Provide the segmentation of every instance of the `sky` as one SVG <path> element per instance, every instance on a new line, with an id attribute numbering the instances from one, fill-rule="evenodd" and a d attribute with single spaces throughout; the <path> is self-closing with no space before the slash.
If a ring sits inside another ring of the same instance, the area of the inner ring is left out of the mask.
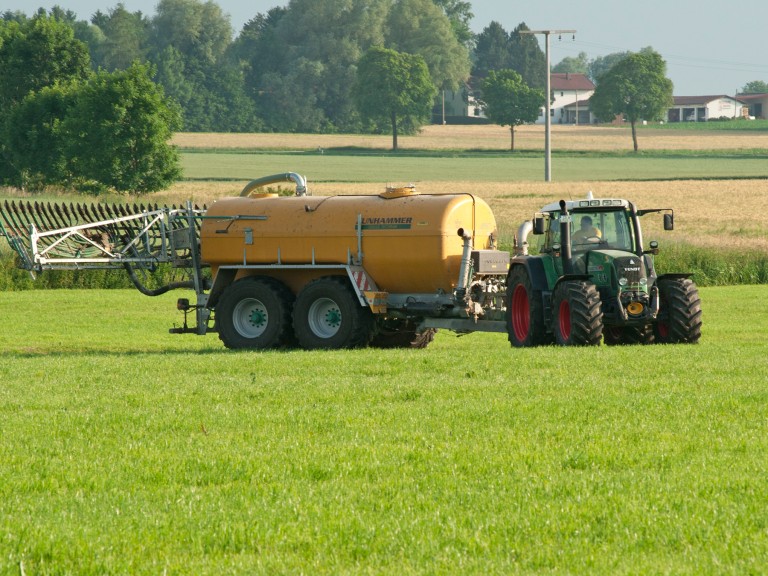
<path id="1" fill-rule="evenodd" d="M 550 35 L 550 58 L 552 65 L 569 56 L 574 57 L 585 51 L 589 60 L 615 52 L 636 51 L 651 45 L 667 61 L 667 76 L 674 82 L 674 96 L 733 95 L 748 82 L 756 80 L 768 82 L 768 60 L 765 37 L 765 24 L 768 20 L 768 0 L 742 0 L 738 2 L 707 3 L 700 0 L 646 0 L 642 2 L 623 0 L 550 0 L 546 2 L 538 0 L 470 0 L 474 17 L 470 25 L 474 32 L 479 32 L 495 19 L 509 32 L 523 22 L 532 30 L 576 30 L 575 39 L 572 34 Z M 105 12 L 117 5 L 119 0 L 0 0 L 0 12 L 19 10 L 31 15 L 38 7 L 48 8 L 58 5 L 77 14 L 79 19 L 88 20 L 97 9 Z M 235 33 L 255 15 L 288 2 L 277 0 L 214 0 L 230 17 Z M 128 11 L 140 11 L 149 16 L 154 15 L 158 0 L 121 0 Z M 544 50 L 543 34 L 539 39 Z"/>

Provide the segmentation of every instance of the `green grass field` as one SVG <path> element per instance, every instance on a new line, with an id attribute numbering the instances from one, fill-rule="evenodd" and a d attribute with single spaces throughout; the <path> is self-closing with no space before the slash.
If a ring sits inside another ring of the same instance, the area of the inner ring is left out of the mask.
<path id="1" fill-rule="evenodd" d="M 439 157 L 429 157 L 427 162 L 423 153 L 416 152 L 396 154 L 381 151 L 377 154 L 370 151 L 364 154 L 335 151 L 321 154 L 316 151 L 260 153 L 188 151 L 181 156 L 185 178 L 192 180 L 246 180 L 269 174 L 291 171 L 309 175 L 311 182 L 365 182 L 462 181 L 539 181 L 544 179 L 544 161 L 541 153 L 499 154 L 443 154 Z M 741 151 L 737 153 L 683 154 L 664 153 L 635 155 L 618 154 L 556 155 L 552 158 L 553 180 L 562 181 L 768 178 L 768 162 L 764 151 Z"/>
<path id="2" fill-rule="evenodd" d="M 761 574 L 768 558 L 768 471 L 767 310 L 758 304 L 768 296 L 766 286 L 702 288 L 705 326 L 700 344 L 689 346 L 510 349 L 504 335 L 475 334 L 460 338 L 442 332 L 427 350 L 235 352 L 224 349 L 215 336 L 169 335 L 177 292 L 152 300 L 133 291 L 31 291 L 2 293 L 0 349 L 0 574 Z"/>

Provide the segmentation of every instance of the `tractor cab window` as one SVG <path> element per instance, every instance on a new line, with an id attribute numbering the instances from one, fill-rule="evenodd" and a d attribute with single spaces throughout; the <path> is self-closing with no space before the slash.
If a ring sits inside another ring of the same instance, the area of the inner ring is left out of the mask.
<path id="1" fill-rule="evenodd" d="M 584 252 L 588 250 L 603 249 L 614 249 L 628 251 L 634 251 L 634 236 L 632 227 L 626 209 L 594 212 L 584 211 L 571 211 L 571 247 L 574 252 Z M 546 246 L 550 247 L 561 242 L 560 235 L 560 212 L 552 212 L 546 238 Z"/>

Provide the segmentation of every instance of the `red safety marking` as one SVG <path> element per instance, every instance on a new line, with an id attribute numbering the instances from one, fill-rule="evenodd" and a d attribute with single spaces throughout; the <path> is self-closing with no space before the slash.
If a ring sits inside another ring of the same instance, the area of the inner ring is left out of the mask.
<path id="1" fill-rule="evenodd" d="M 355 282 L 357 286 L 360 291 L 368 291 L 373 290 L 369 282 L 366 274 L 362 271 L 352 271 L 352 275 Z"/>

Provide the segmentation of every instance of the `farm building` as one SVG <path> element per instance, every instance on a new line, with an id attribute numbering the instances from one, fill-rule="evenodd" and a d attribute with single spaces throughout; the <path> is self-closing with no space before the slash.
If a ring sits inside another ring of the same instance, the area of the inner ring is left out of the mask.
<path id="1" fill-rule="evenodd" d="M 705 121 L 723 118 L 738 118 L 743 116 L 742 110 L 746 110 L 743 102 L 739 99 L 723 95 L 713 96 L 674 96 L 674 104 L 667 112 L 667 121 L 671 123 L 697 121 Z"/>
<path id="2" fill-rule="evenodd" d="M 757 94 L 737 94 L 738 100 L 742 102 L 744 106 L 748 108 L 748 116 L 752 118 L 763 119 L 768 118 L 768 93 L 759 93 Z"/>
<path id="3" fill-rule="evenodd" d="M 584 74 L 568 73 L 551 73 L 550 82 L 553 98 L 550 111 L 552 124 L 590 124 L 590 116 L 588 102 L 595 89 L 594 83 Z M 544 109 L 543 107 L 536 124 L 545 124 Z"/>

